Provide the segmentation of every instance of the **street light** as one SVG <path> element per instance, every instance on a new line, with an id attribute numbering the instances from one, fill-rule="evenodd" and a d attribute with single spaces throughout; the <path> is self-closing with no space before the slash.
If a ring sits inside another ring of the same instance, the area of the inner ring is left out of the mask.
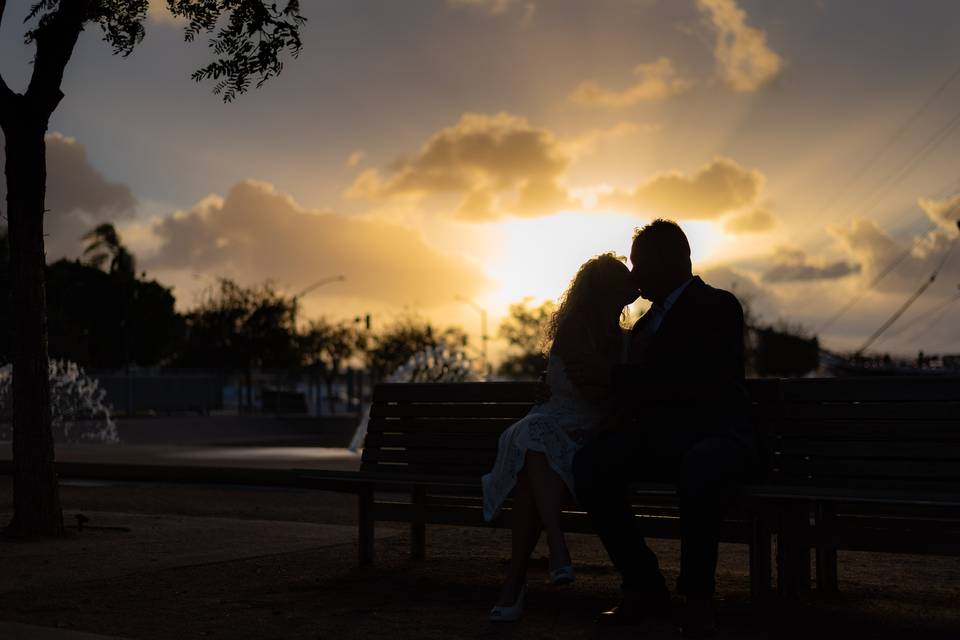
<path id="1" fill-rule="evenodd" d="M 334 282 L 341 282 L 346 280 L 345 275 L 338 275 L 336 276 L 324 278 L 313 283 L 302 290 L 293 296 L 295 298 L 299 298 L 319 287 Z"/>
<path id="2" fill-rule="evenodd" d="M 489 377 L 490 374 L 487 356 L 487 345 L 489 337 L 487 331 L 487 313 L 485 309 L 471 299 L 461 295 L 458 295 L 454 298 L 471 306 L 480 314 L 481 322 L 481 342 L 482 346 L 481 351 L 482 367 L 485 377 Z"/>

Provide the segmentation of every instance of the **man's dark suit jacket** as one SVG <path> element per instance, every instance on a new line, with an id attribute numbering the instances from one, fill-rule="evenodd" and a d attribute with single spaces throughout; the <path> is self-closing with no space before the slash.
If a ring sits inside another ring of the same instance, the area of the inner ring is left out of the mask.
<path id="1" fill-rule="evenodd" d="M 732 436 L 753 449 L 755 444 L 749 421 L 749 404 L 744 381 L 744 321 L 742 308 L 736 297 L 729 292 L 711 287 L 695 276 L 663 318 L 658 329 L 647 344 L 638 364 L 620 365 L 614 373 L 614 389 L 619 404 L 626 414 L 638 419 L 638 428 L 653 430 L 664 445 L 680 454 L 698 441 L 711 436 Z M 639 319 L 632 330 L 635 338 L 643 336 L 645 316 Z"/>

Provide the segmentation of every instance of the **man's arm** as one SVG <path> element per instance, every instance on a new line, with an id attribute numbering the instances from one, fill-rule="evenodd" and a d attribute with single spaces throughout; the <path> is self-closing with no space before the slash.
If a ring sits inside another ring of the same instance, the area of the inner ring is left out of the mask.
<path id="1" fill-rule="evenodd" d="M 704 356 L 701 369 L 696 377 L 694 385 L 697 396 L 721 406 L 743 402 L 745 397 L 744 376 L 744 317 L 742 307 L 736 297 L 725 291 L 719 291 L 716 313 L 705 319 L 703 326 L 705 335 L 703 345 Z"/>

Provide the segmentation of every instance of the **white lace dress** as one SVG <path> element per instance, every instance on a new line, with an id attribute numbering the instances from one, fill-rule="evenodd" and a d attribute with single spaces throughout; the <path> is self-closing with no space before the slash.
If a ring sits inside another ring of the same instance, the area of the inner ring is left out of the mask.
<path id="1" fill-rule="evenodd" d="M 527 415 L 504 431 L 499 440 L 497 457 L 492 471 L 481 478 L 484 504 L 484 519 L 489 522 L 497 515 L 503 503 L 515 486 L 518 473 L 523 469 L 527 450 L 544 453 L 553 470 L 559 475 L 574 496 L 572 469 L 574 455 L 592 433 L 599 428 L 609 413 L 609 406 L 588 402 L 578 395 L 567 375 L 560 357 L 551 352 L 548 360 L 547 383 L 551 391 L 549 400 L 533 407 Z"/>

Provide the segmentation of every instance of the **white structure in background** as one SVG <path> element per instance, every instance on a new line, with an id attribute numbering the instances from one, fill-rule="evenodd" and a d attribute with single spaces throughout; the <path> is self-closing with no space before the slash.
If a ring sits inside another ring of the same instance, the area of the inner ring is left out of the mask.
<path id="1" fill-rule="evenodd" d="M 52 426 L 55 434 L 70 442 L 91 441 L 106 443 L 115 443 L 119 441 L 116 426 L 110 416 L 110 408 L 104 401 L 106 393 L 97 380 L 88 376 L 76 363 L 63 360 L 49 360 L 49 371 L 51 390 Z M 12 365 L 0 366 L 0 416 L 7 418 L 12 417 Z M 0 440 L 13 435 L 3 433 L 3 425 L 0 425 Z"/>
<path id="2" fill-rule="evenodd" d="M 483 379 L 477 374 L 473 361 L 464 353 L 442 344 L 434 347 L 428 347 L 410 357 L 408 361 L 383 380 L 388 383 L 469 382 Z M 370 405 L 366 404 L 363 409 L 361 419 L 349 446 L 350 451 L 356 452 L 362 447 L 367 431 L 370 414 Z"/>

